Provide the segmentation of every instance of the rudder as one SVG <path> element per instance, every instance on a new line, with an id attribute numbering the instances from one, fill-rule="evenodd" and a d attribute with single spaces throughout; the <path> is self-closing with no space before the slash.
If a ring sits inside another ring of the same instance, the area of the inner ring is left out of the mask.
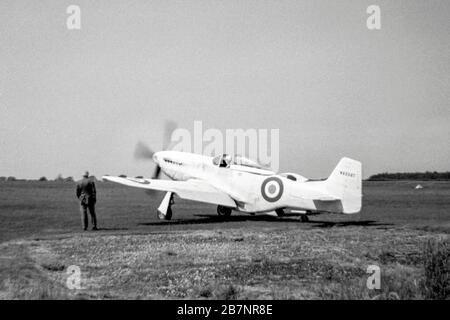
<path id="1" fill-rule="evenodd" d="M 339 162 L 331 174 L 325 182 L 326 188 L 329 193 L 337 198 L 341 199 L 343 209 L 343 213 L 348 214 L 357 213 L 361 210 L 362 200 L 362 166 L 361 162 L 348 158 L 343 157 Z"/>

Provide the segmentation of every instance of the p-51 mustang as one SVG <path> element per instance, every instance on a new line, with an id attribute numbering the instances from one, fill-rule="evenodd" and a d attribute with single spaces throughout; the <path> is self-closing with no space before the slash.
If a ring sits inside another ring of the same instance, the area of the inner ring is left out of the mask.
<path id="1" fill-rule="evenodd" d="M 172 217 L 173 196 L 176 195 L 181 198 L 217 205 L 217 212 L 220 216 L 227 217 L 235 210 L 252 214 L 261 213 L 283 216 L 287 210 L 302 212 L 302 221 L 307 221 L 307 214 L 327 212 L 349 214 L 359 213 L 361 207 L 362 197 L 361 162 L 347 158 L 342 158 L 329 177 L 324 180 L 310 180 L 298 174 L 290 173 L 284 173 L 278 174 L 265 168 L 252 160 L 238 156 L 233 157 L 225 154 L 215 157 L 177 151 L 161 151 L 154 153 L 149 149 L 139 152 L 140 156 L 152 159 L 157 166 L 152 179 L 109 176 L 103 176 L 103 179 L 129 186 L 138 188 L 162 191 L 167 192 L 157 210 L 158 218 L 168 220 Z M 162 170 L 171 180 L 162 180 L 158 179 Z"/>

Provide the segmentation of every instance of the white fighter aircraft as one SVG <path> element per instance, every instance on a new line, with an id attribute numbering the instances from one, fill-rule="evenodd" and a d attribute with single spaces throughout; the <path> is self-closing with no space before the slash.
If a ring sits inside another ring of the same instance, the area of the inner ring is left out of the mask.
<path id="1" fill-rule="evenodd" d="M 138 188 L 162 191 L 167 192 L 157 211 L 158 218 L 168 220 L 172 217 L 173 196 L 176 195 L 181 198 L 217 205 L 217 212 L 220 216 L 227 217 L 235 210 L 252 214 L 261 213 L 283 216 L 286 209 L 295 212 L 302 212 L 302 221 L 308 221 L 306 214 L 328 212 L 335 213 L 352 214 L 360 212 L 362 196 L 361 167 L 361 162 L 347 158 L 342 158 L 329 177 L 324 180 L 310 180 L 298 174 L 290 173 L 284 173 L 278 174 L 265 168 L 252 160 L 239 156 L 221 155 L 213 157 L 177 151 L 160 151 L 155 153 L 141 145 L 137 152 L 140 157 L 152 159 L 157 166 L 152 179 L 110 176 L 103 176 L 103 179 L 129 186 Z M 164 180 L 158 179 L 162 170 L 171 180 Z"/>

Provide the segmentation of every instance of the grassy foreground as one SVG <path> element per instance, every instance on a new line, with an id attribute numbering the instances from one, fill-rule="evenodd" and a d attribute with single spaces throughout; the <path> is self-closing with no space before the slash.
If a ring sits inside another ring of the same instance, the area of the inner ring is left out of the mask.
<path id="1" fill-rule="evenodd" d="M 226 299 L 407 299 L 443 298 L 429 294 L 430 288 L 438 282 L 444 282 L 444 295 L 449 272 L 435 266 L 443 261 L 430 265 L 430 261 L 435 258 L 425 255 L 430 240 L 449 241 L 449 235 L 399 227 L 355 226 L 304 229 L 298 222 L 287 227 L 245 228 L 155 232 L 143 235 L 116 235 L 97 233 L 87 233 L 63 238 L 53 237 L 43 240 L 14 240 L 0 245 L 1 282 L 0 299 L 46 299 L 71 298 L 82 299 L 129 298 L 159 299 L 163 298 Z M 82 290 L 69 290 L 66 286 L 67 268 L 72 265 L 80 266 Z M 366 272 L 369 265 L 378 265 L 381 270 L 381 290 L 369 290 L 366 286 L 368 276 Z M 448 250 L 444 255 L 444 267 L 448 262 Z"/>

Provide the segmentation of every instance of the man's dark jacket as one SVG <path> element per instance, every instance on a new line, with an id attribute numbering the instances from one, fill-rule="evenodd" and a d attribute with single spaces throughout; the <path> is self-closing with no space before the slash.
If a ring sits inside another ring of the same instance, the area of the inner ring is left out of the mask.
<path id="1" fill-rule="evenodd" d="M 83 178 L 77 185 L 76 192 L 77 198 L 80 199 L 81 203 L 85 205 L 91 205 L 95 204 L 96 200 L 96 190 L 94 182 L 92 181 L 88 178 Z"/>

